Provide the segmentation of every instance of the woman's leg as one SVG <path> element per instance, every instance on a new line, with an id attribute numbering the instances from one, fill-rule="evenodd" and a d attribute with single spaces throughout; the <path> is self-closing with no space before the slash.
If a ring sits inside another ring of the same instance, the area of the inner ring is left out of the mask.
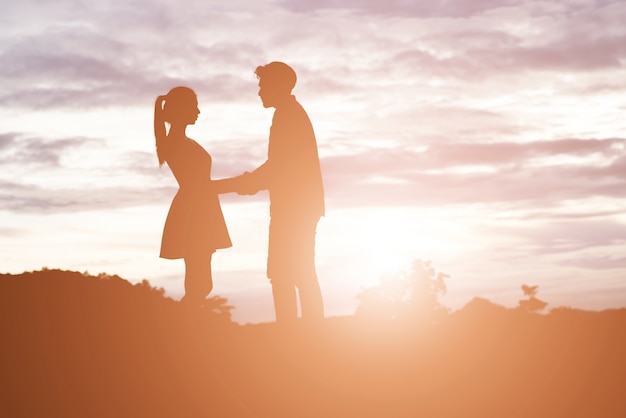
<path id="1" fill-rule="evenodd" d="M 186 268 L 184 285 L 185 289 L 185 293 L 183 301 L 190 306 L 196 307 L 200 307 L 213 288 L 211 265 L 212 253 L 206 254 L 198 254 L 186 257 L 184 258 Z"/>

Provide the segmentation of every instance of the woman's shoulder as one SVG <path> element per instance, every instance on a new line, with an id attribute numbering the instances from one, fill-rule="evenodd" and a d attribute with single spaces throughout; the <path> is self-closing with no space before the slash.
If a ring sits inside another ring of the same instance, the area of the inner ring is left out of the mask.
<path id="1" fill-rule="evenodd" d="M 187 138 L 187 142 L 188 146 L 201 150 L 208 153 L 206 149 L 198 142 L 195 140 L 191 138 Z"/>
<path id="2" fill-rule="evenodd" d="M 196 141 L 194 139 L 188 138 L 187 138 L 187 144 L 190 153 L 196 155 L 196 158 L 208 159 L 211 162 L 212 158 L 209 152 L 201 145 Z"/>

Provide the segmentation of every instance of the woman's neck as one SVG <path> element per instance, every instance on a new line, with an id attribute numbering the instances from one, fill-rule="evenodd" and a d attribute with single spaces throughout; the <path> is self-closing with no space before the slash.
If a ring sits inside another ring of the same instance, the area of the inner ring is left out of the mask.
<path id="1" fill-rule="evenodd" d="M 178 124 L 172 124 L 170 128 L 168 135 L 169 136 L 183 138 L 187 137 L 186 136 L 186 125 Z"/>

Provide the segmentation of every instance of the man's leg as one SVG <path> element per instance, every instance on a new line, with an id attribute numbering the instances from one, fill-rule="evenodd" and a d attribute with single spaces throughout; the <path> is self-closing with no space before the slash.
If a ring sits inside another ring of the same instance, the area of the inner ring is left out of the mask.
<path id="1" fill-rule="evenodd" d="M 317 219 L 312 219 L 301 222 L 298 226 L 299 233 L 296 240 L 298 249 L 297 254 L 297 264 L 295 269 L 299 275 L 297 284 L 301 308 L 302 318 L 311 321 L 323 320 L 324 316 L 323 300 L 316 272 L 315 263 L 315 240 L 317 223 Z"/>
<path id="2" fill-rule="evenodd" d="M 304 280 L 298 285 L 298 290 L 301 308 L 302 318 L 308 321 L 316 321 L 324 319 L 324 313 L 323 300 L 319 284 L 316 275 Z"/>
<path id="3" fill-rule="evenodd" d="M 291 248 L 289 240 L 291 224 L 285 222 L 284 218 L 277 219 L 273 217 L 270 221 L 269 232 L 268 253 L 267 276 L 270 280 L 272 286 L 272 290 L 275 312 L 276 322 L 285 324 L 294 323 L 297 319 L 297 296 L 295 286 L 289 275 L 291 258 Z"/>
<path id="4" fill-rule="evenodd" d="M 294 323 L 297 319 L 297 302 L 296 289 L 294 285 L 284 280 L 280 280 L 272 279 L 271 281 L 276 320 L 277 323 L 286 324 Z"/>

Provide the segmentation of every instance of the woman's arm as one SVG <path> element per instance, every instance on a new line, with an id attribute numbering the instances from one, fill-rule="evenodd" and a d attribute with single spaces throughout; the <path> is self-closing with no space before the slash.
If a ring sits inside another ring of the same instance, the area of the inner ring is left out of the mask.
<path id="1" fill-rule="evenodd" d="M 231 192 L 236 192 L 240 194 L 253 194 L 259 190 L 256 190 L 252 193 L 251 189 L 253 186 L 249 184 L 250 180 L 250 172 L 245 172 L 244 174 L 237 176 L 229 178 L 220 179 L 211 181 L 211 187 L 214 192 L 218 194 L 230 193 Z"/>
<path id="2" fill-rule="evenodd" d="M 245 172 L 241 175 L 230 178 L 220 179 L 211 181 L 211 187 L 214 192 L 218 194 L 236 192 L 241 195 L 253 195 L 262 190 L 267 189 L 268 178 L 270 170 L 270 166 L 269 161 L 267 161 L 252 172 Z"/>

